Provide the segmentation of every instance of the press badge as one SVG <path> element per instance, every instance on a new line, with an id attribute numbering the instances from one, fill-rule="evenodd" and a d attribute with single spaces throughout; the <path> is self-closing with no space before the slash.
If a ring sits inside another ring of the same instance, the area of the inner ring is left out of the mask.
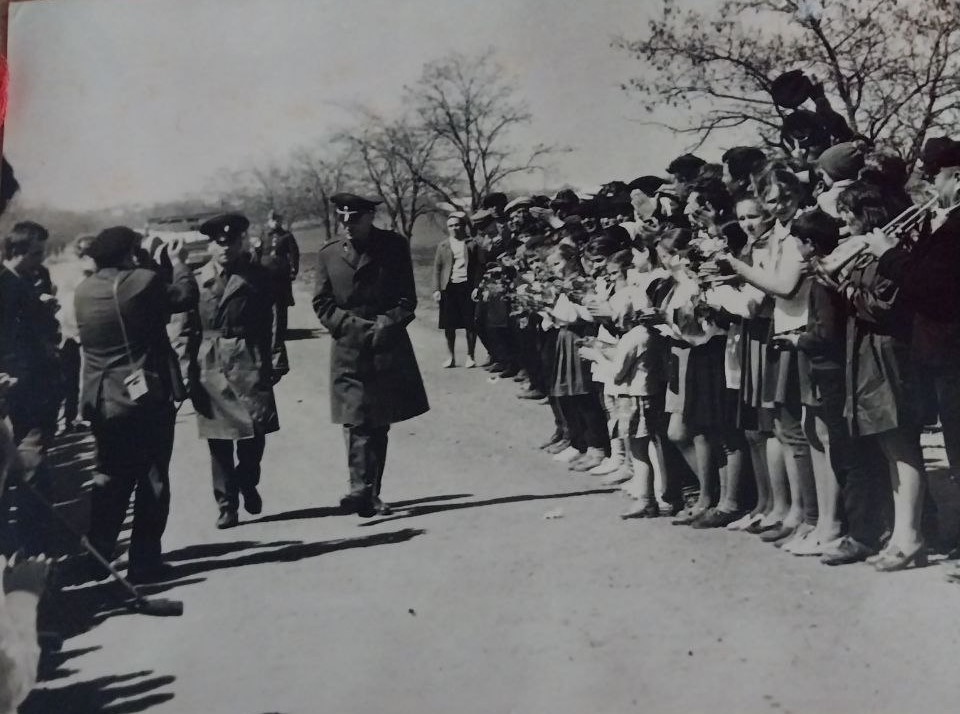
<path id="1" fill-rule="evenodd" d="M 137 369 L 124 379 L 124 384 L 131 400 L 135 402 L 147 395 L 149 390 L 143 369 Z"/>

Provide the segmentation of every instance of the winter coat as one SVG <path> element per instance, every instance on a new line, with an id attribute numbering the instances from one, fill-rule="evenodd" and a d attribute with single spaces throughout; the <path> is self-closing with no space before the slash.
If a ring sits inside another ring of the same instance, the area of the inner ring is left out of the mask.
<path id="1" fill-rule="evenodd" d="M 241 440 L 277 431 L 279 427 L 278 414 L 272 386 L 272 310 L 274 300 L 270 274 L 247 256 L 241 256 L 231 273 L 219 275 L 212 260 L 197 271 L 200 294 L 196 323 L 201 331 L 191 346 L 191 395 L 197 415 L 200 438 L 207 439 Z"/>
<path id="2" fill-rule="evenodd" d="M 333 337 L 330 365 L 331 416 L 335 424 L 383 426 L 413 418 L 428 411 L 429 406 L 416 358 L 406 327 L 413 320 L 417 301 L 409 244 L 405 238 L 394 232 L 373 227 L 364 251 L 358 252 L 351 240 L 345 237 L 327 244 L 319 251 L 316 288 L 313 300 L 314 311 Z"/>

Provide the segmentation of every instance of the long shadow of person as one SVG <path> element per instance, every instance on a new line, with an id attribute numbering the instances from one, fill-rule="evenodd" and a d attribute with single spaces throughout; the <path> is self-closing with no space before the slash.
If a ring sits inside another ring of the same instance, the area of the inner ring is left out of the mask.
<path id="1" fill-rule="evenodd" d="M 173 699 L 175 695 L 171 692 L 157 691 L 175 682 L 174 676 L 153 676 L 153 671 L 142 671 L 119 675 L 105 676 L 86 681 L 75 682 L 59 687 L 43 687 L 35 689 L 19 709 L 20 714 L 91 714 L 95 712 L 108 712 L 112 714 L 135 714 Z"/>
<path id="2" fill-rule="evenodd" d="M 612 493 L 618 489 L 603 488 L 580 491 L 549 494 L 523 494 L 462 503 L 449 503 L 418 505 L 408 508 L 405 512 L 382 518 L 369 520 L 360 524 L 363 528 L 402 519 L 442 512 L 537 500 L 551 500 Z"/>
<path id="3" fill-rule="evenodd" d="M 342 511 L 339 507 L 329 506 L 322 506 L 271 514 L 257 519 L 241 522 L 240 526 L 264 523 L 298 520 L 306 520 L 343 515 Z M 393 502 L 391 506 L 402 508 L 412 505 L 428 502 L 454 500 L 472 496 L 472 494 L 449 494 L 424 497 L 405 501 Z"/>
<path id="4" fill-rule="evenodd" d="M 296 542 L 269 550 L 258 550 L 227 558 L 218 558 L 188 562 L 175 566 L 172 576 L 178 580 L 219 570 L 262 564 L 288 562 L 293 562 L 342 550 L 406 542 L 426 532 L 422 529 L 407 528 L 392 532 L 378 533 L 368 536 L 310 543 Z M 178 551 L 173 551 L 166 556 L 170 562 L 175 562 L 183 555 Z"/>

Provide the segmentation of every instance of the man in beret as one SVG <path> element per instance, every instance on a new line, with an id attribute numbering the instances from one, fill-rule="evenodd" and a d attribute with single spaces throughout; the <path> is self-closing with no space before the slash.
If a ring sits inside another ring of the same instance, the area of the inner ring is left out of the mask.
<path id="1" fill-rule="evenodd" d="M 911 346 L 914 363 L 923 376 L 931 380 L 935 390 L 948 460 L 953 471 L 960 469 L 960 313 L 960 163 L 960 142 L 945 137 L 928 139 L 921 153 L 923 172 L 932 182 L 938 196 L 941 209 L 931 234 L 924 237 L 910 250 L 898 244 L 894 236 L 871 246 L 874 253 L 880 255 L 878 271 L 899 286 L 898 301 L 913 311 Z"/>
<path id="2" fill-rule="evenodd" d="M 342 511 L 366 516 L 390 514 L 390 507 L 380 499 L 390 426 L 427 412 L 429 406 L 413 347 L 406 329 L 415 316 L 417 298 L 408 239 L 394 232 L 373 225 L 378 201 L 347 193 L 338 193 L 331 198 L 345 236 L 322 247 L 318 256 L 316 289 L 313 301 L 314 312 L 333 337 L 330 364 L 330 391 L 332 420 L 343 427 L 346 446 L 350 489 L 340 502 Z"/>
<path id="3" fill-rule="evenodd" d="M 817 203 L 822 210 L 835 218 L 839 218 L 839 211 L 837 207 L 837 199 L 840 194 L 844 190 L 858 178 L 865 164 L 865 152 L 862 146 L 853 142 L 844 142 L 830 147 L 821 153 L 815 163 L 821 182 L 825 188 L 817 197 Z"/>
<path id="4" fill-rule="evenodd" d="M 195 308 L 198 292 L 191 274 L 178 255 L 172 255 L 172 283 L 167 283 L 156 271 L 134 267 L 139 235 L 128 227 L 119 226 L 101 231 L 88 246 L 87 253 L 94 261 L 96 271 L 76 287 L 74 303 L 83 360 L 81 410 L 90 423 L 97 446 L 98 474 L 92 490 L 89 538 L 94 547 L 109 560 L 113 556 L 132 492 L 136 491 L 128 575 L 134 581 L 147 582 L 163 578 L 166 572 L 161 556 L 161 541 L 169 510 L 169 464 L 174 443 L 175 403 L 186 398 L 176 357 L 165 329 L 171 314 Z M 87 563 L 93 573 L 100 567 L 92 560 Z"/>
<path id="5" fill-rule="evenodd" d="M 222 530 L 237 525 L 240 496 L 247 512 L 255 515 L 262 511 L 262 500 L 258 488 L 267 434 L 279 431 L 278 414 L 273 391 L 273 365 L 272 360 L 274 287 L 271 274 L 254 261 L 245 244 L 250 220 L 240 213 L 226 213 L 207 219 L 198 230 L 208 237 L 208 248 L 211 258 L 196 274 L 200 292 L 196 323 L 201 331 L 200 339 L 192 341 L 191 396 L 197 416 L 200 437 L 207 440 L 210 453 L 214 496 L 219 510 L 216 526 Z"/>

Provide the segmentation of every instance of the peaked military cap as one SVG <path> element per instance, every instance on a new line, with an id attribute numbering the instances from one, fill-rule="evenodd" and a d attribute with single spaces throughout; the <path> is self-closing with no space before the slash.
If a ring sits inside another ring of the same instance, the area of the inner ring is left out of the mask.
<path id="1" fill-rule="evenodd" d="M 507 216 L 514 211 L 524 208 L 529 208 L 534 205 L 532 199 L 529 197 L 519 197 L 506 204 L 504 208 L 504 212 Z"/>
<path id="2" fill-rule="evenodd" d="M 353 214 L 360 213 L 370 213 L 375 211 L 377 205 L 383 202 L 379 199 L 369 198 L 346 192 L 342 192 L 334 195 L 330 198 L 330 202 L 336 207 L 336 211 L 339 217 L 343 220 L 348 220 Z"/>
<path id="3" fill-rule="evenodd" d="M 202 223 L 199 228 L 199 232 L 218 244 L 225 245 L 235 241 L 249 228 L 250 222 L 245 216 L 239 213 L 225 213 L 213 217 Z"/>
<path id="4" fill-rule="evenodd" d="M 496 219 L 496 214 L 492 209 L 486 208 L 477 211 L 470 215 L 470 220 L 476 227 L 481 227 Z"/>

